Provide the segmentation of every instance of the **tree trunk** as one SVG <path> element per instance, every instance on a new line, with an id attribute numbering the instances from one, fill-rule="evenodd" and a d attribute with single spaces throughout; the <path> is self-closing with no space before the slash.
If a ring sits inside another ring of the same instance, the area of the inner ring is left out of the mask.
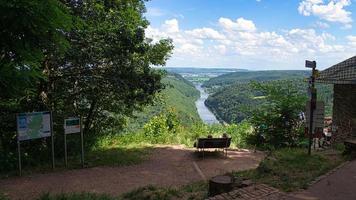
<path id="1" fill-rule="evenodd" d="M 209 180 L 209 196 L 211 197 L 222 193 L 226 193 L 231 191 L 232 189 L 233 180 L 232 179 L 230 176 L 216 176 Z"/>
<path id="2" fill-rule="evenodd" d="M 83 133 L 85 136 L 88 133 L 91 125 L 94 112 L 96 104 L 97 101 L 95 100 L 93 100 L 90 106 L 90 108 L 87 116 L 85 121 Z"/>

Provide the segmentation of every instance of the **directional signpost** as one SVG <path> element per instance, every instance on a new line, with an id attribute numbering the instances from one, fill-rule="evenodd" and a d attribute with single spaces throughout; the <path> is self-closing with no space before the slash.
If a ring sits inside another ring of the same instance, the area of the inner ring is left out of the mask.
<path id="1" fill-rule="evenodd" d="M 313 123 L 314 111 L 316 107 L 317 92 L 315 86 L 315 79 L 317 75 L 316 64 L 316 62 L 314 61 L 308 61 L 307 59 L 305 66 L 307 68 L 311 68 L 312 70 L 312 74 L 309 80 L 309 87 L 308 89 L 310 98 L 309 107 L 309 112 L 308 112 L 310 116 L 307 122 L 308 123 L 309 123 L 309 130 L 308 128 L 309 134 L 309 138 L 308 153 L 310 156 L 311 152 L 311 149 L 313 137 L 313 135 L 312 135 L 314 130 L 311 128 L 310 127 L 313 127 Z"/>
<path id="2" fill-rule="evenodd" d="M 54 145 L 53 130 L 52 113 L 48 111 L 44 112 L 21 113 L 17 115 L 17 137 L 18 151 L 19 171 L 20 177 L 22 173 L 21 158 L 21 141 L 36 139 L 40 138 L 51 137 L 52 157 L 52 167 L 55 168 L 54 157 Z"/>
<path id="3" fill-rule="evenodd" d="M 64 120 L 64 143 L 65 159 L 65 163 L 66 167 L 68 166 L 67 153 L 67 145 L 66 138 L 67 134 L 80 133 L 81 139 L 81 163 L 83 168 L 84 166 L 84 150 L 83 133 L 82 128 L 81 119 L 77 117 L 72 117 L 74 118 L 69 118 Z"/>

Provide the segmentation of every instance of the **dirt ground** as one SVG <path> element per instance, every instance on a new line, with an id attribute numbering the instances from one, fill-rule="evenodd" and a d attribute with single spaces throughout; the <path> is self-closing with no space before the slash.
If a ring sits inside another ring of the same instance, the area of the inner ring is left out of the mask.
<path id="1" fill-rule="evenodd" d="M 149 159 L 140 164 L 136 165 L 121 167 L 98 167 L 63 171 L 44 174 L 37 174 L 29 176 L 8 178 L 0 181 L 0 191 L 12 199 L 34 199 L 45 193 L 49 193 L 54 194 L 59 193 L 82 192 L 104 193 L 116 196 L 142 186 L 150 185 L 163 186 L 179 186 L 228 172 L 256 168 L 265 155 L 263 153 L 257 152 L 230 150 L 227 158 L 217 155 L 206 155 L 204 158 L 198 157 L 194 149 L 188 149 L 181 146 L 162 146 L 154 149 Z"/>

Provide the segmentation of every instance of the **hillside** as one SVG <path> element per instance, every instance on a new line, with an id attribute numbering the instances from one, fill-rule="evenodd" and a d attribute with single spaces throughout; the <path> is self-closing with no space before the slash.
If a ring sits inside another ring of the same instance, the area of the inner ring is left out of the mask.
<path id="1" fill-rule="evenodd" d="M 221 88 L 215 93 L 209 96 L 205 103 L 214 114 L 216 115 L 219 120 L 222 120 L 228 123 L 235 123 L 240 122 L 250 116 L 252 110 L 260 105 L 265 102 L 263 95 L 254 89 L 250 83 L 236 83 L 231 85 Z M 326 115 L 331 115 L 332 109 L 332 87 L 329 85 L 317 85 L 318 93 L 318 99 L 324 101 L 326 106 Z M 301 94 L 307 95 L 307 83 L 301 79 L 291 79 L 282 81 L 292 81 L 294 86 L 299 90 Z M 275 80 L 273 81 L 266 81 L 266 83 L 276 83 L 280 84 L 281 81 Z M 262 80 L 266 77 L 261 76 Z"/>
<path id="2" fill-rule="evenodd" d="M 310 71 L 288 70 L 273 70 L 269 71 L 255 71 L 235 72 L 226 74 L 212 78 L 203 84 L 203 87 L 207 87 L 208 88 L 225 86 L 230 85 L 236 83 L 247 83 L 251 81 L 252 80 L 259 81 L 282 80 L 292 79 L 306 77 L 310 75 Z"/>
<path id="3" fill-rule="evenodd" d="M 195 102 L 199 97 L 200 94 L 198 90 L 196 90 L 193 84 L 182 77 L 181 75 L 173 73 L 168 73 L 166 77 L 161 80 L 166 85 L 164 90 L 160 92 L 154 105 L 148 106 L 144 108 L 142 112 L 136 112 L 134 117 L 129 119 L 127 124 L 126 131 L 133 132 L 143 127 L 144 124 L 151 118 L 167 109 L 173 109 L 177 112 L 179 120 L 181 121 L 184 126 L 188 126 L 195 122 L 201 121 L 200 119 L 195 106 Z"/>

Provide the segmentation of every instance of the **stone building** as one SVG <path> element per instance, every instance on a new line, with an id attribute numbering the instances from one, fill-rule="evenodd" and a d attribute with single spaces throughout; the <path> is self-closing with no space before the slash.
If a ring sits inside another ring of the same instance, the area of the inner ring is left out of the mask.
<path id="1" fill-rule="evenodd" d="M 355 56 L 342 62 L 322 71 L 316 81 L 316 82 L 323 83 L 333 84 L 334 93 L 333 106 L 333 133 L 332 140 L 337 142 L 341 142 L 346 139 L 354 137 L 356 138 L 356 56 Z"/>

